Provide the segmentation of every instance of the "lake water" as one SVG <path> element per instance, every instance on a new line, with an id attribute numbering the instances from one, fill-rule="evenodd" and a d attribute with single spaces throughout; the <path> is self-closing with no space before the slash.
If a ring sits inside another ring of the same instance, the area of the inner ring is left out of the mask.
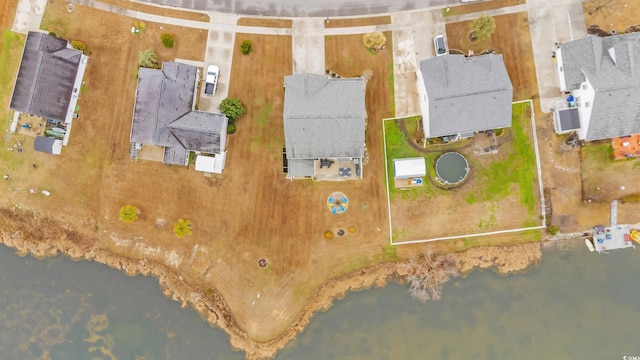
<path id="1" fill-rule="evenodd" d="M 315 315 L 306 330 L 278 355 L 278 359 L 539 359 L 621 359 L 625 356 L 640 356 L 640 345 L 635 331 L 640 327 L 640 250 L 622 250 L 606 255 L 589 254 L 582 242 L 572 242 L 569 249 L 546 248 L 542 265 L 523 274 L 501 277 L 490 271 L 474 272 L 464 279 L 457 279 L 446 285 L 441 301 L 422 304 L 412 299 L 403 286 L 392 284 L 384 288 L 349 294 L 345 299 L 337 301 L 329 311 Z M 5 247 L 0 247 L 0 346 L 2 359 L 28 359 L 40 356 L 59 359 L 242 359 L 242 353 L 231 351 L 226 333 L 205 324 L 193 310 L 180 308 L 179 304 L 163 297 L 155 278 L 127 277 L 120 272 L 98 264 L 72 261 L 64 257 L 42 260 L 19 257 Z"/>

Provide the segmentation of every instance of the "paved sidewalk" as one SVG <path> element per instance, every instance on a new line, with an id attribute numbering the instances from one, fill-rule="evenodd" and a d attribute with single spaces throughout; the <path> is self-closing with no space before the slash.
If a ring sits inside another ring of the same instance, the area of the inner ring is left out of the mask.
<path id="1" fill-rule="evenodd" d="M 478 12 L 460 15 L 449 16 L 444 18 L 447 23 L 453 23 L 457 22 L 473 20 L 481 15 L 498 16 L 498 15 L 511 14 L 521 12 L 526 12 L 527 8 L 525 4 L 507 7 L 506 7 Z"/>

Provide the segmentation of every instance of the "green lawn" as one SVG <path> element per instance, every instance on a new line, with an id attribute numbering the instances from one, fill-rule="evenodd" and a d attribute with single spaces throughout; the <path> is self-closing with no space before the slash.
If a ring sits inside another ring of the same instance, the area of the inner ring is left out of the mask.
<path id="1" fill-rule="evenodd" d="M 535 151 L 533 146 L 530 107 L 528 103 L 513 104 L 512 126 L 500 132 L 498 154 L 477 155 L 473 140 L 467 139 L 451 143 L 430 145 L 424 148 L 415 140 L 420 121 L 420 117 L 384 121 L 384 140 L 386 147 L 387 170 L 390 200 L 397 205 L 404 203 L 411 208 L 411 202 L 420 201 L 426 203 L 450 204 L 442 207 L 441 211 L 452 216 L 462 234 L 486 232 L 524 227 L 534 227 L 540 225 L 541 210 Z M 458 151 L 466 157 L 471 169 L 470 177 L 460 186 L 450 190 L 438 186 L 431 180 L 435 178 L 435 164 L 438 157 L 447 151 Z M 408 157 L 425 157 L 427 170 L 423 186 L 403 190 L 394 187 L 393 170 L 393 160 Z M 414 229 L 413 225 L 397 223 L 394 229 L 396 238 L 412 238 L 411 233 L 406 236 L 401 233 L 403 228 Z M 509 226 L 503 222 L 510 217 Z"/>
<path id="2" fill-rule="evenodd" d="M 466 199 L 469 204 L 478 201 L 487 201 L 491 200 L 498 201 L 511 194 L 511 183 L 518 187 L 521 201 L 527 208 L 530 214 L 534 214 L 536 201 L 535 193 L 536 169 L 536 160 L 534 150 L 528 132 L 531 127 L 531 122 L 529 114 L 529 106 L 526 102 L 513 105 L 513 118 L 512 127 L 505 130 L 505 136 L 511 135 L 511 141 L 501 146 L 500 151 L 509 153 L 507 158 L 502 161 L 492 162 L 486 167 L 475 170 L 480 179 L 476 191 L 470 193 Z"/>

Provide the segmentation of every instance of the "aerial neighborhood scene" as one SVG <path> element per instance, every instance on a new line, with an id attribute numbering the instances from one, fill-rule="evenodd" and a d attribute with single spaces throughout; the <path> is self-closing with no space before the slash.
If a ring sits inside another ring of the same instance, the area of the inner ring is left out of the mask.
<path id="1" fill-rule="evenodd" d="M 283 359 L 640 358 L 640 348 L 633 337 L 640 287 L 631 276 L 640 266 L 634 250 L 640 242 L 640 78 L 640 2 L 628 0 L 366 0 L 333 1 L 273 0 L 266 2 L 191 0 L 4 0 L 1 9 L 0 95 L 5 106 L 0 164 L 5 186 L 0 207 L 2 294 L 0 304 L 0 342 L 8 359 Z"/>

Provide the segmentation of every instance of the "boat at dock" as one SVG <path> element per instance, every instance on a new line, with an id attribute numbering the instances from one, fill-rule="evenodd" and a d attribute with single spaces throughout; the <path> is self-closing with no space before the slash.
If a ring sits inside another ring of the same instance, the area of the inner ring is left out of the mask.
<path id="1" fill-rule="evenodd" d="M 591 238 L 586 238 L 585 241 L 585 243 L 590 252 L 594 252 L 595 251 L 595 247 L 593 243 Z"/>

